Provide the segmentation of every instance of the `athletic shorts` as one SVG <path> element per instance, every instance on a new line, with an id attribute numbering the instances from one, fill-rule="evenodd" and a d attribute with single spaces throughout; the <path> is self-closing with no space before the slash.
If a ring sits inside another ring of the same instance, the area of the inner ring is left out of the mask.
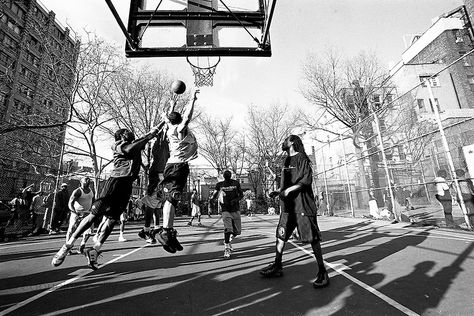
<path id="1" fill-rule="evenodd" d="M 170 163 L 165 165 L 165 169 L 163 175 L 164 178 L 161 182 L 164 188 L 165 197 L 168 199 L 169 196 L 173 199 L 178 200 L 181 198 L 181 194 L 186 186 L 188 176 L 190 171 L 188 163 Z"/>
<path id="2" fill-rule="evenodd" d="M 81 222 L 89 213 L 87 212 L 79 214 L 71 211 L 69 219 L 69 223 L 67 235 L 69 237 L 75 232 Z M 88 228 L 83 234 L 83 236 L 89 234 L 91 234 L 91 228 Z"/>
<path id="3" fill-rule="evenodd" d="M 201 214 L 200 207 L 198 205 L 194 204 L 192 204 L 192 211 L 191 216 L 200 216 Z"/>
<path id="4" fill-rule="evenodd" d="M 94 203 L 91 210 L 91 213 L 97 216 L 102 216 L 104 215 L 115 220 L 119 220 L 121 215 L 127 208 L 132 191 L 132 186 L 134 179 L 130 177 L 110 177 L 105 183 L 98 199 Z"/>
<path id="5" fill-rule="evenodd" d="M 291 213 L 281 212 L 279 221 L 276 232 L 276 237 L 286 242 L 291 236 L 296 227 L 302 242 L 310 243 L 317 240 L 321 241 L 321 234 L 318 226 L 317 221 L 316 215 L 310 216 L 304 215 L 300 213 Z"/>
<path id="6" fill-rule="evenodd" d="M 120 215 L 120 221 L 122 222 L 126 222 L 128 218 L 127 214 L 124 212 Z"/>
<path id="7" fill-rule="evenodd" d="M 241 233 L 241 215 L 240 211 L 231 212 L 223 211 L 222 214 L 222 218 L 224 225 L 224 232 L 226 233 L 230 233 L 234 235 L 240 235 Z"/>

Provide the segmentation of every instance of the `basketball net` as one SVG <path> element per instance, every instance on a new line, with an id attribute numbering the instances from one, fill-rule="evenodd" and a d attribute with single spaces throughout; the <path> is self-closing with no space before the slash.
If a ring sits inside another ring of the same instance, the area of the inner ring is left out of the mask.
<path id="1" fill-rule="evenodd" d="M 217 61 L 212 61 L 207 57 L 196 57 L 196 60 L 191 61 L 188 56 L 186 57 L 187 61 L 191 67 L 192 70 L 195 77 L 195 81 L 194 83 L 196 87 L 209 86 L 213 86 L 213 77 L 216 71 L 216 68 L 220 61 L 220 57 L 218 57 Z"/>

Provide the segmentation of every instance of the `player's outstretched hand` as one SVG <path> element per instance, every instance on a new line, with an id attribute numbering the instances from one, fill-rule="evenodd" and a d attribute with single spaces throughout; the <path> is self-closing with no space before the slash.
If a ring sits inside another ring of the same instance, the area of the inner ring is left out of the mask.
<path id="1" fill-rule="evenodd" d="M 163 127 L 165 123 L 163 120 L 162 122 L 160 122 L 157 126 L 153 127 L 151 131 L 150 132 L 155 136 L 157 136 Z"/>
<path id="2" fill-rule="evenodd" d="M 195 101 L 197 98 L 197 94 L 201 93 L 200 92 L 199 88 L 198 90 L 197 88 L 194 92 L 194 96 L 193 97 Z"/>

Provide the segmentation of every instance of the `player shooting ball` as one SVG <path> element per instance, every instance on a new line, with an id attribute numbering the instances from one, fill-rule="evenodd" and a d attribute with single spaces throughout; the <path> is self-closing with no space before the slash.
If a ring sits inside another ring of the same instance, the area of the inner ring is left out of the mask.
<path id="1" fill-rule="evenodd" d="M 188 162 L 196 158 L 198 146 L 196 139 L 194 135 L 188 126 L 193 114 L 195 104 L 199 90 L 195 90 L 191 102 L 187 105 L 183 115 L 175 111 L 178 94 L 182 94 L 186 89 L 185 84 L 181 81 L 175 81 L 172 86 L 172 90 L 174 94 L 170 101 L 170 106 L 167 112 L 163 114 L 163 119 L 165 123 L 166 135 L 169 145 L 170 156 L 166 163 L 163 175 L 164 179 L 161 182 L 164 188 L 165 202 L 163 206 L 163 228 L 154 231 L 155 238 L 162 244 L 164 249 L 171 253 L 183 250 L 183 248 L 177 239 L 177 232 L 173 229 L 174 217 L 176 208 L 186 184 L 189 173 L 190 172 Z"/>

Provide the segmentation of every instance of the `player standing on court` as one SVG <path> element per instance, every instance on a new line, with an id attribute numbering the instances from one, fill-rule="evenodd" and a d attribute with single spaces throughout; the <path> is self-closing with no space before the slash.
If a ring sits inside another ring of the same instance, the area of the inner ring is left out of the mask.
<path id="1" fill-rule="evenodd" d="M 231 238 L 235 238 L 236 236 L 241 234 L 241 216 L 239 202 L 243 197 L 243 193 L 241 189 L 239 181 L 231 179 L 232 173 L 228 170 L 223 172 L 224 180 L 216 184 L 215 190 L 211 198 L 215 200 L 220 193 L 220 201 L 217 202 L 221 205 L 222 214 L 222 218 L 224 225 L 224 258 L 229 259 L 233 250 L 231 243 Z"/>
<path id="2" fill-rule="evenodd" d="M 162 244 L 164 249 L 172 254 L 183 249 L 177 238 L 177 231 L 173 228 L 175 211 L 177 205 L 181 197 L 183 191 L 186 185 L 188 176 L 190 171 L 188 162 L 196 158 L 198 146 L 196 139 L 194 135 L 188 126 L 193 114 L 195 104 L 199 90 L 195 90 L 192 100 L 187 106 L 183 115 L 174 111 L 176 104 L 176 99 L 170 100 L 170 107 L 167 114 L 162 115 L 167 127 L 166 135 L 169 143 L 170 156 L 167 160 L 163 176 L 164 178 L 161 182 L 164 188 L 165 200 L 163 207 L 163 229 L 153 231 L 156 239 Z"/>
<path id="3" fill-rule="evenodd" d="M 282 276 L 282 257 L 285 244 L 287 242 L 295 228 L 297 228 L 302 242 L 307 242 L 311 244 L 318 266 L 318 271 L 316 279 L 313 283 L 314 288 L 321 288 L 329 285 L 329 277 L 325 267 L 320 243 L 321 235 L 317 222 L 317 208 L 312 189 L 312 172 L 310 159 L 306 155 L 302 141 L 298 136 L 291 135 L 284 140 L 281 150 L 286 151 L 287 155 L 282 169 L 281 182 L 279 190 L 272 192 L 271 196 L 279 195 L 281 207 L 280 219 L 276 231 L 276 250 L 275 261 L 260 271 L 260 274 L 265 277 L 269 277 Z"/>
<path id="4" fill-rule="evenodd" d="M 196 216 L 198 222 L 198 226 L 202 226 L 201 221 L 201 211 L 199 199 L 196 189 L 193 189 L 191 197 L 191 206 L 192 204 L 191 218 L 187 224 L 187 226 L 192 226 L 192 222 Z"/>
<path id="5" fill-rule="evenodd" d="M 94 197 L 94 194 L 90 187 L 91 181 L 89 177 L 85 177 L 80 180 L 80 187 L 76 188 L 72 193 L 69 200 L 68 205 L 71 212 L 69 220 L 69 224 L 66 236 L 66 242 L 68 241 L 72 234 L 77 228 L 79 224 L 90 212 Z M 86 243 L 90 235 L 90 228 L 83 233 L 82 238 L 79 249 L 78 253 L 83 253 L 85 248 Z"/>
<path id="6" fill-rule="evenodd" d="M 99 237 L 93 247 L 85 250 L 85 255 L 88 261 L 88 265 L 93 269 L 97 269 L 97 258 L 100 252 L 101 247 L 110 234 L 123 211 L 125 211 L 132 192 L 132 184 L 138 177 L 141 164 L 141 157 L 142 151 L 147 143 L 157 135 L 164 123 L 163 122 L 139 139 L 135 139 L 135 135 L 130 131 L 126 129 L 119 129 L 114 133 L 115 143 L 112 148 L 114 154 L 113 165 L 114 167 L 109 178 L 106 182 L 99 197 L 94 203 L 90 214 L 84 218 L 68 240 L 55 255 L 52 260 L 52 265 L 57 266 L 61 265 L 72 248 L 78 237 L 91 227 L 97 217 L 106 216 L 107 218 L 105 223 L 100 230 Z"/>

